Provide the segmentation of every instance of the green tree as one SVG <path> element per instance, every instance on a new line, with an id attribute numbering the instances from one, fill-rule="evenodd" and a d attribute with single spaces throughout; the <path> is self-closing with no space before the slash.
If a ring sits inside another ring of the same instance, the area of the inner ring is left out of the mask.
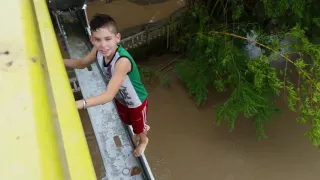
<path id="1" fill-rule="evenodd" d="M 311 129 L 306 133 L 314 145 L 320 146 L 320 44 L 313 40 L 320 35 L 320 1 L 314 0 L 281 0 L 277 1 L 271 0 L 211 0 L 193 1 L 189 0 L 189 9 L 183 18 L 175 39 L 173 50 L 184 53 L 186 58 L 176 64 L 176 73 L 185 84 L 199 106 L 207 100 L 209 86 L 214 86 L 217 91 L 221 92 L 231 88 L 232 92 L 230 98 L 217 110 L 217 125 L 223 120 L 228 121 L 230 132 L 234 129 L 236 119 L 241 113 L 253 120 L 259 139 L 267 137 L 263 127 L 264 123 L 271 120 L 275 112 L 280 112 L 279 108 L 271 101 L 283 94 L 290 110 L 299 113 L 298 123 L 311 124 Z M 251 58 L 243 47 L 247 42 L 256 44 L 261 48 L 263 53 L 257 57 Z M 252 30 L 258 36 L 255 41 L 245 36 Z M 282 61 L 285 66 L 279 67 L 272 65 L 276 61 Z M 283 45 L 284 39 L 289 39 L 289 43 Z"/>

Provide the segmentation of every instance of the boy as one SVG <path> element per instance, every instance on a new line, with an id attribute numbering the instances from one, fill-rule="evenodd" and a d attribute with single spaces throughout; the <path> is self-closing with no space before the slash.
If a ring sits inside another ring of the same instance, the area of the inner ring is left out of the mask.
<path id="1" fill-rule="evenodd" d="M 102 14 L 96 14 L 90 22 L 92 34 L 90 38 L 91 42 L 94 46 L 90 53 L 82 60 L 64 59 L 64 62 L 67 67 L 76 68 L 84 68 L 91 64 L 92 64 L 96 59 L 106 75 L 108 83 L 106 91 L 99 95 L 76 101 L 76 105 L 78 109 L 83 109 L 107 103 L 115 99 L 115 104 L 121 120 L 128 125 L 132 125 L 135 135 L 133 139 L 137 146 L 138 145 L 134 152 L 135 157 L 140 156 L 144 151 L 148 143 L 148 139 L 146 135 L 150 128 L 146 123 L 146 119 L 148 111 L 148 94 L 140 79 L 139 71 L 135 62 L 128 52 L 119 44 L 120 40 L 120 35 L 116 24 L 112 17 Z"/>

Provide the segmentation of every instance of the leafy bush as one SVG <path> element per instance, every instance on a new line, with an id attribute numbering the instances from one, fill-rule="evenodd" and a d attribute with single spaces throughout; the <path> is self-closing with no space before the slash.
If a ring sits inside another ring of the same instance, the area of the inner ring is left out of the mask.
<path id="1" fill-rule="evenodd" d="M 176 64 L 176 71 L 179 77 L 186 85 L 190 94 L 194 97 L 196 104 L 201 105 L 208 99 L 209 86 L 213 86 L 220 92 L 232 88 L 231 97 L 217 110 L 217 125 L 223 120 L 228 121 L 229 129 L 233 130 L 237 117 L 241 114 L 253 119 L 259 139 L 266 137 L 263 126 L 265 122 L 270 121 L 275 113 L 281 110 L 271 101 L 283 94 L 291 111 L 296 111 L 299 115 L 298 122 L 311 124 L 311 128 L 306 134 L 310 137 L 313 144 L 319 147 L 320 143 L 320 45 L 311 43 L 308 36 L 309 27 L 313 28 L 320 24 L 318 20 L 320 16 L 312 11 L 315 7 L 320 7 L 319 2 L 308 0 L 287 0 L 273 1 L 269 0 L 253 1 L 230 1 L 219 0 L 215 1 L 190 1 L 190 9 L 182 19 L 182 23 L 175 39 L 173 50 L 185 53 L 187 58 Z M 255 43 L 264 50 L 262 54 L 252 59 L 243 48 L 246 42 Z M 289 38 L 291 42 L 285 48 L 288 52 L 281 52 L 281 42 L 285 38 Z M 258 40 L 252 40 L 244 36 L 253 29 L 258 35 Z M 283 61 L 284 67 L 277 67 L 272 65 L 273 61 Z M 293 18 L 294 22 L 280 21 L 288 17 Z M 250 15 L 256 17 L 255 22 L 246 18 Z M 312 22 L 304 19 L 305 15 L 314 20 Z M 244 8 L 252 5 L 255 9 Z M 264 21 L 257 21 L 261 16 Z M 292 55 L 298 56 L 292 59 Z M 265 23 L 269 18 L 269 23 Z M 260 16 L 262 11 L 264 15 Z"/>

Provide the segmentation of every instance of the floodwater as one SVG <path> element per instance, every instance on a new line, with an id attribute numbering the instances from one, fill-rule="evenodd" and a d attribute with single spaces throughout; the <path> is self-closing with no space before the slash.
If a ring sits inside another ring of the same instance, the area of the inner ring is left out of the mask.
<path id="1" fill-rule="evenodd" d="M 168 17 L 177 10 L 185 6 L 186 5 L 184 0 L 167 0 L 163 3 L 159 3 L 144 5 L 139 5 L 135 3 L 124 0 L 115 0 L 110 3 L 105 3 L 99 0 L 96 0 L 88 3 L 87 12 L 89 21 L 96 13 L 102 13 L 110 15 L 114 18 L 118 25 L 120 30 L 136 26 L 137 25 L 144 24 L 161 20 Z"/>
<path id="2" fill-rule="evenodd" d="M 187 91 L 183 84 L 176 77 L 173 71 L 169 73 L 171 89 L 160 85 L 152 86 L 148 86 L 149 98 L 149 110 L 148 121 L 151 128 L 149 135 L 150 143 L 146 151 L 146 155 L 149 163 L 157 180 L 175 180 L 179 179 L 188 180 L 200 179 L 221 180 L 300 180 L 304 179 L 313 180 L 318 180 L 320 176 L 320 153 L 302 133 L 307 132 L 307 127 L 297 124 L 295 120 L 296 115 L 288 111 L 283 101 L 276 102 L 283 110 L 283 114 L 275 117 L 273 121 L 267 124 L 265 128 L 268 138 L 258 143 L 253 122 L 245 118 L 238 118 L 234 132 L 228 132 L 226 121 L 219 127 L 213 124 L 215 117 L 215 112 L 218 106 L 225 101 L 228 95 L 219 93 L 211 93 L 209 97 L 209 102 L 203 107 L 199 108 L 189 96 Z M 159 69 L 169 62 L 174 59 L 174 55 L 164 55 L 164 56 L 152 58 L 142 65 Z"/>
<path id="3" fill-rule="evenodd" d="M 106 176 L 105 171 L 103 163 L 99 149 L 96 138 L 94 134 L 93 128 L 87 111 L 85 110 L 80 110 L 79 113 L 82 123 L 85 134 L 89 149 L 93 164 L 96 174 L 98 180 L 100 180 Z"/>
<path id="4" fill-rule="evenodd" d="M 198 179 L 215 180 L 318 180 L 320 176 L 320 153 L 303 134 L 308 128 L 298 124 L 295 120 L 296 115 L 288 111 L 282 99 L 277 103 L 283 110 L 283 114 L 275 117 L 273 121 L 265 125 L 265 130 L 269 138 L 258 143 L 253 123 L 249 119 L 241 118 L 237 119 L 235 130 L 230 133 L 227 128 L 227 123 L 223 122 L 220 128 L 214 125 L 216 107 L 227 99 L 227 94 L 211 93 L 207 104 L 203 107 L 198 108 L 189 96 L 185 87 L 176 77 L 172 70 L 169 74 L 171 87 L 167 88 L 159 85 L 146 86 L 149 93 L 149 106 L 148 123 L 152 127 L 148 135 L 150 140 L 146 152 L 146 157 L 157 180 L 194 180 Z M 114 17 L 122 29 L 147 22 L 154 17 L 159 19 L 164 18 L 180 7 L 179 1 L 169 0 L 163 3 L 140 6 L 125 0 L 116 0 L 108 4 L 103 5 L 98 1 L 94 6 L 89 4 L 88 13 L 90 18 L 95 12 L 104 12 Z M 98 179 L 104 178 L 102 161 L 89 118 L 86 111 L 79 111 Z M 153 57 L 139 64 L 157 69 L 161 68 L 173 59 L 177 55 L 167 54 L 160 57 Z"/>

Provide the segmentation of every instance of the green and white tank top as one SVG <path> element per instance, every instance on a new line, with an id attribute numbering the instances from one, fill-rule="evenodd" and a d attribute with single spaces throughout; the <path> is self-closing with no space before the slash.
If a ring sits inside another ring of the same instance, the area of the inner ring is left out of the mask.
<path id="1" fill-rule="evenodd" d="M 115 71 L 115 65 L 118 60 L 123 57 L 125 57 L 129 59 L 131 63 L 131 70 L 126 76 L 123 83 L 120 88 L 115 98 L 117 101 L 126 106 L 129 108 L 134 108 L 139 107 L 146 98 L 147 98 L 148 94 L 144 86 L 141 81 L 139 72 L 137 66 L 135 62 L 129 53 L 120 45 L 119 44 L 116 52 L 112 59 L 106 65 L 105 58 L 98 51 L 97 56 L 97 58 L 98 62 L 104 73 L 107 79 L 107 83 L 109 82 Z"/>

